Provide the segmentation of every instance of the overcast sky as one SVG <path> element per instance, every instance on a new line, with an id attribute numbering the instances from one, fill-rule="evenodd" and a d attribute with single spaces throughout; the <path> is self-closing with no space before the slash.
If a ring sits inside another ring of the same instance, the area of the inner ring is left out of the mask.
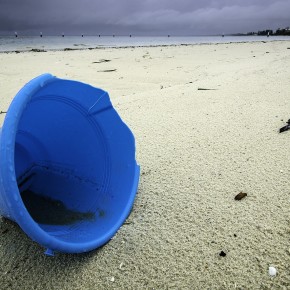
<path id="1" fill-rule="evenodd" d="M 92 35 L 103 34 L 168 35 L 197 35 L 245 32 L 290 27 L 290 0 L 101 0 L 0 0 L 0 34 L 12 34 L 16 31 L 20 34 L 39 34 L 40 30 L 43 34 L 58 35 L 62 33 L 69 34 L 83 34 Z"/>

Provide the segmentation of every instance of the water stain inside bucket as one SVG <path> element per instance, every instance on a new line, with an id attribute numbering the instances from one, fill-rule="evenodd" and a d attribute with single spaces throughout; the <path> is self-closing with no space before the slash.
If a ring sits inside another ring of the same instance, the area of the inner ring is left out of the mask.
<path id="1" fill-rule="evenodd" d="M 95 218 L 95 213 L 90 211 L 86 212 L 82 212 L 70 209 L 67 208 L 62 201 L 53 199 L 49 197 L 38 194 L 30 190 L 26 190 L 20 193 L 24 204 L 27 210 L 35 222 L 42 224 L 57 225 L 70 225 L 78 222 L 85 221 L 93 221 Z"/>

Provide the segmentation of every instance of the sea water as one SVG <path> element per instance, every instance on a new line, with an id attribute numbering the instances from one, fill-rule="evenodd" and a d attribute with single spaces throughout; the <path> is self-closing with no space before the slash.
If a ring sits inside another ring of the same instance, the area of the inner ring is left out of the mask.
<path id="1" fill-rule="evenodd" d="M 33 49 L 48 50 L 63 50 L 67 48 L 70 49 L 83 49 L 107 47 L 148 46 L 173 45 L 182 45 L 216 43 L 245 42 L 263 41 L 284 40 L 290 40 L 290 36 L 225 36 L 193 36 L 189 37 L 179 36 L 150 37 L 132 36 L 83 36 L 42 36 L 44 37 L 36 36 L 20 36 L 17 37 L 13 36 L 0 36 L 0 52 L 23 51 L 28 51 Z"/>

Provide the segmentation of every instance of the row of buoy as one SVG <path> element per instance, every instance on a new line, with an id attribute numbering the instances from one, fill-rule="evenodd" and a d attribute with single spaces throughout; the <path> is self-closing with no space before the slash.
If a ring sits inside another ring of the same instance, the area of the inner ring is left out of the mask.
<path id="1" fill-rule="evenodd" d="M 15 33 L 15 37 L 18 37 L 18 33 L 16 31 Z M 43 37 L 43 35 L 41 31 L 40 33 L 40 37 Z M 65 35 L 63 32 L 61 36 L 64 37 L 65 37 Z M 84 34 L 81 34 L 81 37 L 84 37 Z M 167 37 L 170 37 L 172 35 L 167 35 Z M 222 38 L 223 37 L 226 35 L 222 34 Z M 111 35 L 114 37 L 115 37 L 115 34 Z M 101 37 L 100 33 L 98 36 L 99 37 Z M 129 36 L 130 37 L 132 37 L 131 33 Z M 269 33 L 267 36 L 269 37 Z"/>
<path id="2" fill-rule="evenodd" d="M 16 31 L 15 33 L 15 37 L 18 37 L 18 33 Z M 43 35 L 41 31 L 40 33 L 40 37 L 43 37 Z M 63 32 L 61 36 L 64 37 L 65 37 L 65 35 Z M 82 34 L 81 37 L 84 37 L 84 34 Z M 115 37 L 115 34 L 114 34 L 111 36 Z M 101 37 L 100 33 L 98 36 L 99 37 Z M 129 36 L 130 37 L 132 37 L 131 33 Z"/>

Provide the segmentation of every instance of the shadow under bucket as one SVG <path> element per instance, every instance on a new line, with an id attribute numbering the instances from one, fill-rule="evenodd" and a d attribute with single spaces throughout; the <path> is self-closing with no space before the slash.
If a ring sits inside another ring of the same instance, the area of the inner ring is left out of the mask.
<path id="1" fill-rule="evenodd" d="M 108 242 L 124 222 L 131 210 L 137 190 L 140 171 L 135 159 L 135 143 L 133 135 L 112 106 L 107 92 L 79 82 L 59 79 L 49 74 L 44 74 L 34 79 L 24 86 L 15 97 L 8 110 L 0 134 L 0 214 L 16 222 L 30 238 L 48 249 L 47 254 L 55 252 L 78 253 L 92 250 Z"/>

